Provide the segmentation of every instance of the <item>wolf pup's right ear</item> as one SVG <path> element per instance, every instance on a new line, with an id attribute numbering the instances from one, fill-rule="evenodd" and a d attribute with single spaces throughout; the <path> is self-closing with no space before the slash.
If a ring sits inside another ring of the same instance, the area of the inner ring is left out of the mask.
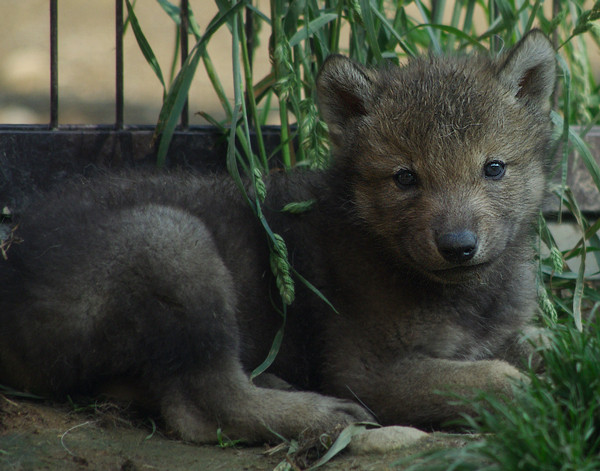
<path id="1" fill-rule="evenodd" d="M 362 66 L 341 55 L 336 54 L 328 57 L 321 67 L 316 81 L 318 102 L 321 113 L 328 126 L 331 141 L 337 146 L 342 145 L 345 125 L 355 119 L 367 114 L 372 95 L 373 83 L 370 77 L 371 72 Z"/>
<path id="2" fill-rule="evenodd" d="M 542 32 L 538 30 L 532 30 L 520 40 L 508 54 L 500 68 L 499 77 L 513 92 L 516 98 L 545 112 L 549 112 L 550 106 L 549 99 L 555 89 L 556 81 L 556 66 L 555 51 L 548 37 Z"/>

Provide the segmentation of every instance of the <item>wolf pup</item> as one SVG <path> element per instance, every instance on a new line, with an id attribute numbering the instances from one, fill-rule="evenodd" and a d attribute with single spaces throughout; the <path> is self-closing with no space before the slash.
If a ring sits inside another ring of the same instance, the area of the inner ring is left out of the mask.
<path id="1" fill-rule="evenodd" d="M 528 344 L 519 340 L 536 308 L 533 226 L 542 201 L 551 131 L 549 98 L 555 86 L 555 61 L 553 47 L 543 34 L 534 30 L 504 57 L 421 57 L 404 66 L 370 70 L 336 54 L 326 61 L 317 80 L 320 109 L 329 129 L 335 159 L 329 171 L 276 174 L 268 179 L 265 213 L 273 230 L 284 235 L 293 267 L 329 298 L 337 313 L 300 283 L 289 311 L 282 348 L 264 380 L 253 384 L 246 374 L 263 361 L 281 324 L 281 315 L 273 306 L 277 291 L 270 273 L 266 236 L 233 183 L 225 176 L 201 177 L 183 173 L 114 175 L 65 186 L 22 212 L 16 232 L 23 242 L 8 249 L 6 261 L 0 259 L 0 382 L 29 392 L 57 395 L 126 389 L 161 413 L 166 427 L 187 441 L 215 442 L 218 427 L 229 437 L 257 441 L 296 436 L 306 429 L 322 430 L 357 421 L 376 420 L 382 424 L 438 425 L 459 415 L 461 408 L 435 392 L 449 388 L 464 395 L 475 389 L 508 391 Z M 296 215 L 280 211 L 286 203 L 315 199 L 311 211 Z"/>

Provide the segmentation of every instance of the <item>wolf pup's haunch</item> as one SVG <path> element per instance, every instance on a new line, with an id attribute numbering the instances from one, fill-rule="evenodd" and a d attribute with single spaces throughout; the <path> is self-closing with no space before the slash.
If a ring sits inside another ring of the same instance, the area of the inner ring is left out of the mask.
<path id="1" fill-rule="evenodd" d="M 41 394 L 93 393 L 125 385 L 161 413 L 168 428 L 191 442 L 215 441 L 217 427 L 230 437 L 256 441 L 274 439 L 273 431 L 292 438 L 305 429 L 325 429 L 359 420 L 376 420 L 383 424 L 435 425 L 457 416 L 461 409 L 433 391 L 450 388 L 464 395 L 475 388 L 506 391 L 528 344 L 518 340 L 536 309 L 532 229 L 543 198 L 550 135 L 549 100 L 555 85 L 555 54 L 545 35 L 533 31 L 510 52 L 496 60 L 481 56 L 417 58 L 401 68 L 367 69 L 339 55 L 328 59 L 317 78 L 320 109 L 329 127 L 334 157 L 331 170 L 274 175 L 267 183 L 265 213 L 273 230 L 285 236 L 294 268 L 320 289 L 340 313 L 336 314 L 301 283 L 289 313 L 282 349 L 260 386 L 250 383 L 247 373 L 265 359 L 282 318 L 271 303 L 276 291 L 270 273 L 265 235 L 233 183 L 226 177 L 198 177 L 183 173 L 115 175 L 71 185 L 41 199 L 20 216 L 16 232 L 23 242 L 10 248 L 7 261 L 0 259 L 0 383 Z M 279 211 L 286 203 L 316 199 L 313 209 L 297 216 Z"/>

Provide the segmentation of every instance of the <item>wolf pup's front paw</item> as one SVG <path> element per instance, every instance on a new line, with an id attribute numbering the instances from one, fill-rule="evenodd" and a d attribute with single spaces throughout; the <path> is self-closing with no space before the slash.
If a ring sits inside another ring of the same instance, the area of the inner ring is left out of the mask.
<path id="1" fill-rule="evenodd" d="M 351 401 L 333 399 L 335 402 L 332 415 L 334 417 L 334 421 L 338 424 L 348 424 L 358 422 L 376 422 L 376 420 L 366 409 Z"/>
<path id="2" fill-rule="evenodd" d="M 493 361 L 486 362 L 488 367 L 486 372 L 482 375 L 480 388 L 488 390 L 491 392 L 497 392 L 507 397 L 513 397 L 513 384 L 517 381 L 527 381 L 527 377 L 522 372 L 512 365 L 504 361 L 498 360 L 491 360 Z"/>
<path id="3" fill-rule="evenodd" d="M 297 408 L 298 426 L 305 428 L 319 430 L 326 432 L 340 426 L 344 426 L 358 422 L 376 422 L 376 419 L 365 409 L 353 401 L 310 393 L 301 393 L 307 401 Z"/>

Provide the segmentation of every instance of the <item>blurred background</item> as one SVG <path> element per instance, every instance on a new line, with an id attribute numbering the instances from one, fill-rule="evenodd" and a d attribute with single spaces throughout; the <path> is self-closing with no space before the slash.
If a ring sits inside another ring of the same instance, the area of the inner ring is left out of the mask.
<path id="1" fill-rule="evenodd" d="M 58 10 L 59 124 L 103 124 L 114 123 L 115 71 L 115 1 L 75 0 L 60 0 Z M 50 59 L 49 46 L 49 0 L 0 0 L 0 124 L 45 124 L 49 122 Z M 125 99 L 124 116 L 125 124 L 155 124 L 162 101 L 162 87 L 143 56 L 129 26 L 124 37 L 124 91 Z M 141 26 L 163 70 L 168 70 L 173 59 L 176 30 L 175 24 L 155 0 L 143 0 L 136 3 L 135 11 Z M 196 74 L 190 95 L 190 124 L 207 124 L 196 112 L 206 112 L 219 119 L 224 117 L 221 106 L 201 65 Z M 231 80 L 231 38 L 227 29 L 223 28 L 211 39 L 208 49 L 227 94 L 233 99 Z M 213 0 L 190 0 L 190 6 L 203 32 L 218 10 Z M 268 34 L 256 54 L 255 75 L 258 79 L 270 71 L 267 48 Z M 190 50 L 195 40 L 190 36 Z"/>
<path id="2" fill-rule="evenodd" d="M 59 96 L 59 124 L 106 124 L 114 122 L 115 70 L 115 6 L 113 1 L 75 0 L 60 0 L 58 14 Z M 49 122 L 49 0 L 0 0 L 0 124 L 45 124 Z M 128 28 L 124 38 L 124 91 L 125 99 L 124 116 L 125 124 L 156 124 L 162 100 L 162 87 L 143 56 L 135 40 L 132 30 Z M 168 70 L 173 59 L 176 30 L 174 23 L 155 0 L 140 0 L 134 6 L 140 24 L 164 72 Z M 224 112 L 201 64 L 197 71 L 190 93 L 190 124 L 207 124 L 197 112 L 205 112 L 217 119 L 224 119 Z M 221 28 L 209 42 L 208 50 L 228 97 L 233 100 L 231 77 L 231 37 L 227 28 Z M 259 46 L 255 55 L 254 76 L 256 83 L 271 71 L 268 55 L 269 30 L 259 31 Z M 190 6 L 203 32 L 218 10 L 213 0 L 190 0 Z M 590 42 L 588 50 L 596 78 L 600 78 L 600 52 L 596 44 Z M 258 8 L 268 12 L 268 3 L 263 0 L 263 5 L 257 3 Z M 277 121 L 276 113 L 269 121 Z M 190 49 L 194 42 L 190 35 Z"/>

